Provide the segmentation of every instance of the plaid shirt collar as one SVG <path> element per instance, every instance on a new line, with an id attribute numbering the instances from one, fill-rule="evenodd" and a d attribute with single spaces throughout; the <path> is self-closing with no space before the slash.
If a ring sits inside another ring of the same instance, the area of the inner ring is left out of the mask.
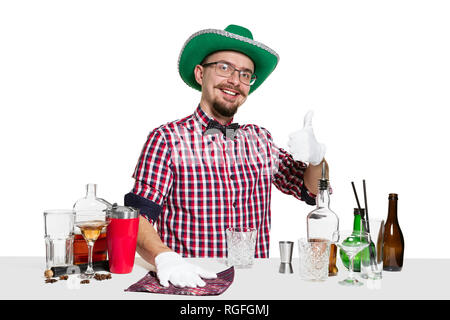
<path id="1" fill-rule="evenodd" d="M 202 129 L 202 133 L 205 131 L 210 120 L 213 120 L 214 118 L 208 116 L 204 110 L 202 109 L 200 105 L 198 105 L 198 106 L 194 112 L 194 119 L 201 125 Z M 232 123 L 233 119 L 233 118 L 225 125 L 226 126 Z"/>

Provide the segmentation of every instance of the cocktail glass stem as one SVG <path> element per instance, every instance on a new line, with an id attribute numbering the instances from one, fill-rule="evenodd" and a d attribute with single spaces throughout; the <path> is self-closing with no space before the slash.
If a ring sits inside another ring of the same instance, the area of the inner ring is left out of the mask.
<path id="1" fill-rule="evenodd" d="M 354 281 L 355 277 L 354 276 L 354 257 L 356 256 L 352 256 L 352 258 L 350 260 L 350 266 L 349 270 L 348 279 Z"/>
<path id="2" fill-rule="evenodd" d="M 93 249 L 95 241 L 87 241 L 88 251 L 88 266 L 85 272 L 85 277 L 88 278 L 92 277 L 94 275 L 94 271 L 92 262 L 93 258 Z"/>
<path id="3" fill-rule="evenodd" d="M 347 251 L 347 255 L 349 259 L 349 264 L 347 277 L 343 280 L 339 282 L 340 284 L 348 286 L 361 286 L 363 283 L 357 280 L 355 276 L 354 267 L 354 259 L 357 254 L 359 251 L 357 253 L 353 252 L 353 254 L 349 254 Z"/>

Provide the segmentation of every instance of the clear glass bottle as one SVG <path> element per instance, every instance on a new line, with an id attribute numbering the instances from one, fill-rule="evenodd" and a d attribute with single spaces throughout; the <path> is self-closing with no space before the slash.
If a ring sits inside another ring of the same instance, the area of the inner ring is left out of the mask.
<path id="1" fill-rule="evenodd" d="M 77 200 L 73 206 L 74 212 L 83 211 L 102 211 L 113 206 L 106 200 L 96 197 L 97 185 L 95 184 L 86 184 L 86 196 Z M 88 262 L 88 248 L 85 240 L 80 232 L 79 228 L 75 228 L 75 233 L 73 249 L 73 253 L 74 257 L 73 262 L 75 264 L 82 264 Z M 93 250 L 93 262 L 102 261 L 107 259 L 107 248 L 106 227 L 104 229 L 98 238 L 95 242 Z"/>
<path id="2" fill-rule="evenodd" d="M 86 185 L 86 196 L 76 201 L 73 207 L 74 211 L 102 211 L 108 208 L 110 208 L 113 206 L 109 202 L 103 199 L 96 196 L 97 185 L 91 183 Z"/>
<path id="3" fill-rule="evenodd" d="M 316 200 L 316 209 L 309 213 L 307 217 L 307 236 L 309 241 L 321 241 L 326 240 L 331 241 L 332 239 L 333 233 L 339 229 L 339 219 L 336 213 L 333 212 L 330 208 L 330 194 L 329 189 L 330 186 L 329 181 L 326 177 L 326 166 L 324 161 L 322 167 L 322 176 L 319 180 L 319 191 Z M 331 243 L 330 253 L 329 270 L 329 276 L 333 276 L 337 275 L 338 271 L 336 264 L 337 246 Z"/>

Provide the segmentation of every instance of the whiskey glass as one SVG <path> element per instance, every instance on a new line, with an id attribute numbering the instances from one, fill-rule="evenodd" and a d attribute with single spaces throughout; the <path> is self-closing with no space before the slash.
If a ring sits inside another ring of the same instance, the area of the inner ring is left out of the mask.
<path id="1" fill-rule="evenodd" d="M 328 276 L 330 252 L 330 241 L 323 239 L 312 239 L 302 238 L 298 240 L 299 248 L 299 273 L 301 279 L 311 281 L 323 281 L 327 280 Z"/>
<path id="2" fill-rule="evenodd" d="M 256 241 L 257 231 L 255 228 L 241 227 L 231 227 L 226 229 L 227 243 L 227 264 L 236 268 L 249 268 L 253 265 L 255 253 L 256 245 Z"/>
<path id="3" fill-rule="evenodd" d="M 95 242 L 101 233 L 103 229 L 109 224 L 110 220 L 109 215 L 105 211 L 89 210 L 85 210 L 83 211 L 76 211 L 75 221 L 75 225 L 80 231 L 87 244 L 88 248 L 88 266 L 85 273 L 81 274 L 79 278 L 85 279 L 89 279 L 93 277 L 95 273 L 93 267 L 92 260 L 93 262 L 93 250 Z"/>

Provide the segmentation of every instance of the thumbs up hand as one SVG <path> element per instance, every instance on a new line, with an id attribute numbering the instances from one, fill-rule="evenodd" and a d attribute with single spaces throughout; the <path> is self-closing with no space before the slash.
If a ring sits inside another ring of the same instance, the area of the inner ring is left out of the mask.
<path id="1" fill-rule="evenodd" d="M 288 147 L 290 152 L 293 156 L 295 160 L 304 162 L 308 162 L 313 165 L 318 165 L 323 160 L 325 153 L 326 148 L 324 144 L 319 143 L 316 139 L 313 131 L 312 122 L 313 111 L 311 110 L 306 113 L 304 120 L 304 127 L 300 130 L 293 133 L 289 135 Z"/>

